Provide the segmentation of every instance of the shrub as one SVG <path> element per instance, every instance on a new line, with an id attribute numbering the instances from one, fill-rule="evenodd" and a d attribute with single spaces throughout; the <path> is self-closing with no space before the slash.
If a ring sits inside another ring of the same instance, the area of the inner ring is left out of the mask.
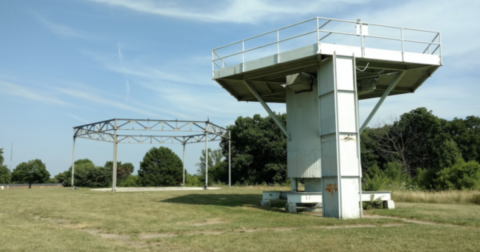
<path id="1" fill-rule="evenodd" d="M 480 205 L 480 194 L 476 194 L 478 195 L 474 195 L 472 199 L 472 203 Z"/>
<path id="2" fill-rule="evenodd" d="M 475 161 L 466 162 L 462 159 L 458 159 L 456 163 L 452 167 L 443 169 L 437 173 L 437 177 L 435 180 L 436 185 L 438 189 L 450 190 L 455 189 L 480 189 L 480 164 Z"/>
<path id="3" fill-rule="evenodd" d="M 362 205 L 364 210 L 376 209 L 380 209 L 383 208 L 383 203 L 380 197 L 376 199 L 374 199 L 374 194 L 373 192 L 370 196 L 370 200 L 366 202 L 363 202 Z"/>
<path id="4" fill-rule="evenodd" d="M 389 181 L 385 174 L 382 170 L 381 171 L 375 163 L 368 171 L 365 175 L 362 186 L 363 190 L 368 191 L 376 191 L 380 189 L 385 187 L 385 186 Z"/>

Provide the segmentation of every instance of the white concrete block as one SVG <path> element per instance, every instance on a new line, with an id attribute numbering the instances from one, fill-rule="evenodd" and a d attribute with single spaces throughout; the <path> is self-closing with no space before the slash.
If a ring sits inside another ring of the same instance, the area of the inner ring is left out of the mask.
<path id="1" fill-rule="evenodd" d="M 271 204 L 270 200 L 261 200 L 261 206 L 266 207 L 270 207 L 271 205 Z"/>
<path id="2" fill-rule="evenodd" d="M 285 209 L 287 213 L 288 212 L 291 213 L 295 213 L 297 212 L 297 208 L 296 203 L 288 202 L 287 201 Z"/>
<path id="3" fill-rule="evenodd" d="M 395 209 L 394 201 L 392 200 L 386 200 L 388 201 L 383 201 L 383 207 L 386 209 Z"/>

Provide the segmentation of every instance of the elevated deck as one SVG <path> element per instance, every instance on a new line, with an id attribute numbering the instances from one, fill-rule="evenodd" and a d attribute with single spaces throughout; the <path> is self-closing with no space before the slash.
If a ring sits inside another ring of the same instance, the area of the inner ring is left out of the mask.
<path id="1" fill-rule="evenodd" d="M 285 103 L 286 92 L 284 87 L 287 75 L 303 72 L 315 77 L 318 64 L 334 54 L 355 57 L 357 71 L 356 75 L 359 94 L 359 99 L 366 99 L 380 97 L 399 72 L 406 71 L 389 95 L 396 95 L 414 92 L 430 76 L 442 65 L 440 33 L 431 31 L 389 26 L 360 22 L 320 18 L 315 18 L 221 47 L 212 51 L 212 70 L 213 79 L 217 82 L 239 101 L 258 101 L 244 85 L 245 79 L 251 83 L 265 102 Z M 288 33 L 290 28 L 308 29 L 310 24 L 314 30 L 280 39 L 281 32 Z M 257 44 L 272 34 L 277 36 L 276 42 L 267 43 L 250 49 L 246 49 L 247 44 Z M 241 45 L 241 50 L 234 50 Z M 230 53 L 221 54 L 225 51 Z"/>

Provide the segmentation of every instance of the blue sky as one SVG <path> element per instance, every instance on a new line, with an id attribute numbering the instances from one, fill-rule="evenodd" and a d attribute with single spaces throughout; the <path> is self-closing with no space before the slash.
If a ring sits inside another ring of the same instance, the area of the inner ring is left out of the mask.
<path id="1" fill-rule="evenodd" d="M 324 0 L 274 1 L 234 0 L 212 1 L 82 0 L 3 0 L 0 4 L 0 148 L 4 148 L 6 163 L 9 164 L 10 145 L 14 141 L 13 168 L 22 162 L 38 158 L 45 163 L 52 176 L 69 168 L 72 160 L 72 126 L 114 118 L 145 118 L 191 120 L 210 120 L 219 125 L 226 126 L 232 124 L 238 116 L 267 115 L 259 103 L 239 103 L 211 79 L 211 49 L 297 22 L 318 16 L 351 20 L 361 19 L 366 22 L 441 31 L 442 35 L 444 65 L 413 94 L 388 97 L 370 125 L 390 120 L 417 107 L 426 107 L 442 118 L 449 119 L 471 115 L 480 116 L 479 92 L 480 24 L 480 1 L 385 1 L 353 0 L 331 1 Z M 76 158 L 88 158 L 101 166 L 108 160 L 112 160 L 113 150 L 112 144 L 78 139 Z M 118 161 L 131 162 L 138 169 L 140 160 L 151 145 L 119 145 Z M 187 145 L 186 166 L 189 173 L 194 173 L 203 144 Z M 360 101 L 360 116 L 362 122 L 377 100 Z M 165 145 L 181 156 L 182 145 Z M 271 109 L 285 113 L 285 105 L 273 104 Z M 219 145 L 211 143 L 214 149 Z"/>

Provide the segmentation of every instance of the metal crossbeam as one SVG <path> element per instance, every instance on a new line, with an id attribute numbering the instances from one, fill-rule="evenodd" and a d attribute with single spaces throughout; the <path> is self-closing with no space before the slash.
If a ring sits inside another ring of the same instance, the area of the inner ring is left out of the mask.
<path id="1" fill-rule="evenodd" d="M 164 131 L 193 132 L 207 133 L 210 135 L 228 139 L 228 130 L 208 121 L 194 121 L 172 120 L 133 119 L 113 119 L 74 127 L 75 137 L 111 142 L 113 141 L 113 130 L 122 131 Z M 165 138 L 174 139 L 176 138 L 181 139 L 188 136 L 181 136 L 177 137 L 157 135 L 137 135 L 117 134 L 118 137 L 123 136 L 136 137 L 149 138 L 154 143 L 162 143 Z M 117 126 L 115 128 L 115 121 L 117 122 Z M 137 143 L 141 142 L 140 139 Z M 212 141 L 216 141 L 214 138 Z"/>

